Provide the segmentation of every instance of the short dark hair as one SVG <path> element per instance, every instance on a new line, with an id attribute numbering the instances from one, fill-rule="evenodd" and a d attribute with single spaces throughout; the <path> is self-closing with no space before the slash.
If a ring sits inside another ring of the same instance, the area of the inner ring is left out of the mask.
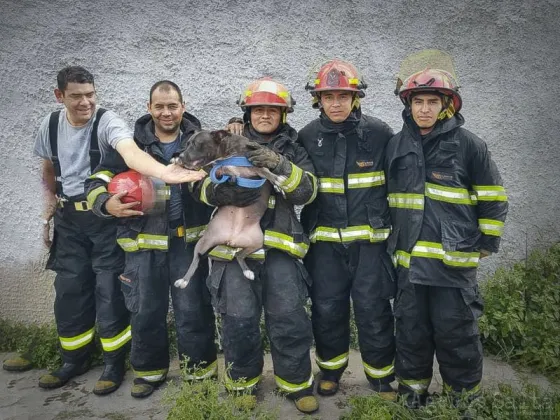
<path id="1" fill-rule="evenodd" d="M 152 96 L 155 90 L 159 88 L 165 92 L 169 92 L 172 89 L 176 91 L 179 97 L 179 101 L 183 104 L 183 98 L 182 93 L 178 85 L 171 81 L 167 80 L 162 80 L 157 82 L 151 87 L 150 92 L 149 102 L 151 105 L 152 101 Z"/>
<path id="2" fill-rule="evenodd" d="M 84 68 L 80 66 L 68 66 L 59 71 L 57 77 L 57 84 L 59 90 L 64 91 L 67 87 L 69 83 L 86 83 L 94 85 L 94 78 L 92 74 Z"/>

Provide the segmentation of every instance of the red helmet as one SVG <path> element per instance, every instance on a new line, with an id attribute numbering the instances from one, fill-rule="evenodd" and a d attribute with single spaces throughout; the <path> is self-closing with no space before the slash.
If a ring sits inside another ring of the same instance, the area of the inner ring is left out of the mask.
<path id="1" fill-rule="evenodd" d="M 132 209 L 144 212 L 148 212 L 153 209 L 156 203 L 156 189 L 152 180 L 148 177 L 141 174 L 134 170 L 129 170 L 118 174 L 112 178 L 108 185 L 108 192 L 112 194 L 116 194 L 127 190 L 127 195 L 121 198 L 121 203 L 129 203 L 138 201 L 140 204 L 133 207 Z"/>
<path id="2" fill-rule="evenodd" d="M 293 105 L 295 105 L 295 101 L 286 87 L 282 84 L 273 80 L 269 77 L 265 77 L 252 82 L 241 95 L 237 103 L 241 107 L 243 111 L 246 111 L 247 107 L 258 106 L 275 106 L 285 108 L 286 112 L 293 112 Z"/>
<path id="3" fill-rule="evenodd" d="M 405 105 L 409 104 L 411 94 L 414 92 L 438 92 L 451 98 L 453 102 L 454 112 L 459 112 L 462 106 L 462 99 L 458 91 L 458 85 L 454 77 L 448 72 L 443 70 L 426 68 L 406 78 L 399 90 L 399 96 L 401 100 Z"/>
<path id="4" fill-rule="evenodd" d="M 364 91 L 367 87 L 367 85 L 354 65 L 338 59 L 333 59 L 323 64 L 311 80 L 307 83 L 305 88 L 316 98 L 318 92 L 337 90 L 356 92 L 359 98 L 366 96 Z M 314 101 L 313 106 L 316 107 L 318 101 Z"/>

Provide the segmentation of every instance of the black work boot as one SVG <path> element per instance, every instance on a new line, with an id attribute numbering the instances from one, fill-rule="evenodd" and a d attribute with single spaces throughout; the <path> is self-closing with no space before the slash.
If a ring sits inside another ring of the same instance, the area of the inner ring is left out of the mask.
<path id="1" fill-rule="evenodd" d="M 322 372 L 318 384 L 317 391 L 319 395 L 325 396 L 329 396 L 334 395 L 338 392 L 339 388 L 339 382 L 340 378 L 337 376 L 327 374 L 329 373 Z"/>
<path id="2" fill-rule="evenodd" d="M 389 401 L 396 401 L 397 397 L 396 393 L 390 384 L 386 384 L 376 383 L 370 382 L 370 385 L 374 391 L 375 392 L 383 399 Z"/>
<path id="3" fill-rule="evenodd" d="M 48 374 L 41 376 L 39 380 L 39 387 L 46 389 L 53 389 L 62 387 L 71 379 L 77 376 L 85 373 L 90 369 L 91 363 L 89 359 L 79 364 L 65 363 L 58 369 Z"/>
<path id="4" fill-rule="evenodd" d="M 399 384 L 397 395 L 397 399 L 400 401 L 404 401 L 405 406 L 411 409 L 418 409 L 426 405 L 427 400 L 430 394 L 427 392 L 420 394 L 409 389 Z"/>
<path id="5" fill-rule="evenodd" d="M 29 355 L 22 354 L 5 360 L 4 361 L 2 366 L 4 370 L 14 372 L 23 372 L 32 369 L 32 364 L 31 359 Z"/>
<path id="6" fill-rule="evenodd" d="M 119 359 L 111 362 L 111 364 L 106 364 L 103 373 L 94 386 L 93 393 L 100 396 L 109 394 L 117 390 L 122 383 L 125 373 L 125 360 L 123 356 Z"/>
<path id="7" fill-rule="evenodd" d="M 158 381 L 148 381 L 142 378 L 134 378 L 133 385 L 131 389 L 131 396 L 135 398 L 145 398 L 151 395 L 154 391 L 156 389 L 165 382 L 166 378 L 164 378 Z"/>

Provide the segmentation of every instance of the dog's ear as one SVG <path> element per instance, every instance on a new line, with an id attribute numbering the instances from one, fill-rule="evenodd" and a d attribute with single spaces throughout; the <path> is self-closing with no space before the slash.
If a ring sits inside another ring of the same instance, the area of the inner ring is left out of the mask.
<path id="1" fill-rule="evenodd" d="M 228 131 L 224 130 L 219 130 L 211 132 L 213 141 L 217 144 L 220 144 L 224 138 L 230 136 L 230 134 Z"/>

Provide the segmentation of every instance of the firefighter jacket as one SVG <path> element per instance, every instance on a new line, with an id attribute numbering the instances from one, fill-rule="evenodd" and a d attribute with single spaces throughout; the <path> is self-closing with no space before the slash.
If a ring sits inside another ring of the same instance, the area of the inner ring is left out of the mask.
<path id="1" fill-rule="evenodd" d="M 314 174 L 313 166 L 306 151 L 297 142 L 297 131 L 287 124 L 282 124 L 273 138 L 269 141 L 264 139 L 247 123 L 243 132 L 246 137 L 270 148 L 282 156 L 276 169 L 271 171 L 277 175 L 284 175 L 286 179 L 281 188 L 276 187 L 272 190 L 268 203 L 268 208 L 261 220 L 261 227 L 264 233 L 264 248 L 250 254 L 247 258 L 264 259 L 266 249 L 273 248 L 281 250 L 296 258 L 303 258 L 307 253 L 309 246 L 309 238 L 304 232 L 295 212 L 294 205 L 306 205 L 312 202 L 317 194 L 317 180 Z M 194 194 L 197 199 L 211 206 L 213 205 L 211 189 L 213 185 L 209 178 L 195 184 Z M 232 260 L 238 250 L 224 245 L 219 245 L 209 252 L 210 257 L 226 260 Z"/>
<path id="2" fill-rule="evenodd" d="M 386 195 L 385 175 L 383 171 L 383 157 L 386 146 L 393 133 L 390 127 L 377 118 L 362 115 L 360 109 L 356 109 L 343 123 L 336 124 L 332 122 L 322 113 L 319 119 L 314 120 L 299 132 L 299 140 L 311 157 L 319 183 L 319 192 L 316 201 L 303 209 L 301 218 L 305 231 L 309 232 L 311 242 L 322 241 L 344 243 L 363 241 L 375 243 L 385 241 L 390 233 L 390 221 Z"/>
<path id="3" fill-rule="evenodd" d="M 170 235 L 183 237 L 187 243 L 197 241 L 210 219 L 211 209 L 193 200 L 187 184 L 180 184 L 183 207 L 183 225 L 173 230 L 169 230 L 168 212 L 169 204 L 167 200 L 165 211 L 157 214 L 123 218 L 119 219 L 119 224 L 117 228 L 117 242 L 127 253 L 142 250 L 156 250 L 167 251 Z M 123 159 L 116 150 L 104 157 L 99 166 L 86 182 L 85 187 L 88 202 L 95 214 L 101 217 L 112 217 L 104 212 L 104 204 L 110 197 L 106 186 L 116 174 L 129 170 Z M 134 139 L 138 146 L 158 161 L 164 164 L 168 163 L 164 158 L 159 141 L 154 133 L 154 125 L 151 115 L 147 114 L 136 121 L 134 133 Z M 184 113 L 181 125 L 181 139 L 177 154 L 185 148 L 185 143 L 195 130 L 200 129 L 200 122 L 192 114 Z M 169 185 L 162 189 L 158 189 L 157 193 L 163 195 L 165 199 L 170 200 L 170 190 Z"/>
<path id="4" fill-rule="evenodd" d="M 388 243 L 388 250 L 393 254 L 395 263 L 409 270 L 408 279 L 413 283 L 449 287 L 471 287 L 476 285 L 476 269 L 479 265 L 480 249 L 497 253 L 508 207 L 507 198 L 498 169 L 492 160 L 485 142 L 462 127 L 465 119 L 459 114 L 438 123 L 428 135 L 422 136 L 406 109 L 403 113 L 404 124 L 402 131 L 391 138 L 386 155 L 386 172 L 388 179 L 388 197 L 393 227 L 393 231 Z"/>

